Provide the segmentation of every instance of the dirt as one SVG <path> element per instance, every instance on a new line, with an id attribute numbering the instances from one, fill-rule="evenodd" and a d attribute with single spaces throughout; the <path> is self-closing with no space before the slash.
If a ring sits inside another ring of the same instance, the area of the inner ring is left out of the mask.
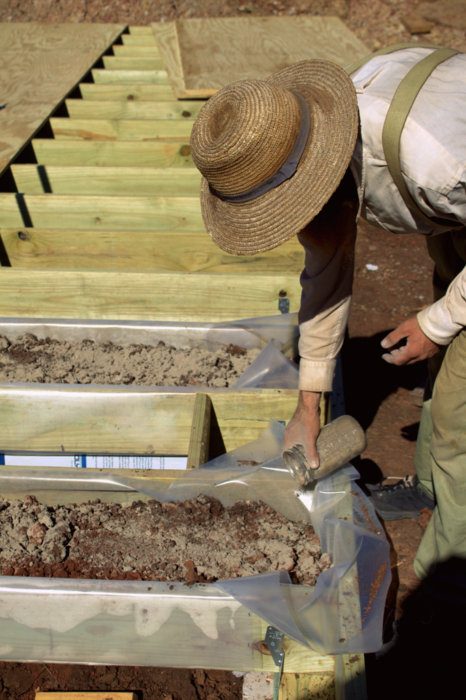
<path id="1" fill-rule="evenodd" d="M 220 580 L 284 570 L 288 571 L 296 583 L 315 585 L 319 573 L 330 566 L 330 557 L 320 551 L 320 543 L 312 528 L 304 522 L 291 522 L 262 502 L 239 502 L 225 509 L 218 500 L 200 495 L 196 498 L 178 502 L 140 501 L 129 504 L 109 504 L 98 501 L 70 506 L 47 506 L 38 502 L 33 496 L 11 502 L 0 499 L 0 575 L 119 579 L 213 583 Z"/>
<path id="2" fill-rule="evenodd" d="M 359 420 L 367 432 L 368 448 L 356 463 L 364 483 L 374 483 L 385 477 L 399 477 L 414 473 L 413 458 L 426 370 L 423 364 L 405 368 L 390 367 L 380 359 L 380 339 L 400 322 L 431 301 L 431 266 L 422 237 L 392 235 L 361 222 L 358 235 L 354 293 L 348 335 L 343 357 L 346 409 Z M 327 14 L 336 15 L 372 50 L 399 41 L 421 41 L 465 50 L 466 5 L 464 0 L 438 0 L 429 3 L 416 0 L 295 0 L 256 0 L 252 2 L 231 0 L 35 0 L 0 0 L 0 21 L 77 22 L 119 22 L 137 25 L 183 17 L 259 15 Z M 220 671 L 197 671 L 124 667 L 96 667 L 44 664 L 4 664 L 0 665 L 0 700 L 33 700 L 34 689 L 113 690 L 135 690 L 141 700 L 228 700 L 242 697 L 242 679 Z M 390 542 L 393 583 L 390 599 L 398 617 L 417 599 L 419 585 L 412 567 L 413 558 L 431 513 L 425 510 L 417 521 L 410 519 L 384 524 Z M 432 697 L 427 685 L 420 694 L 418 685 L 413 689 L 400 676 L 400 657 L 388 674 L 379 673 L 380 682 L 372 678 L 369 694 L 370 699 L 385 697 L 383 689 L 389 676 L 396 680 L 396 697 Z M 412 668 L 426 666 L 426 655 L 414 663 L 412 653 L 419 637 L 411 639 L 405 654 L 406 677 L 412 675 L 417 684 L 418 674 L 412 674 Z M 434 657 L 430 668 L 453 667 L 450 656 L 443 665 Z M 439 640 L 448 638 L 439 636 L 432 642 L 430 654 L 439 652 Z M 426 639 L 427 625 L 419 633 Z M 430 684 L 434 676 L 430 673 L 425 675 Z M 443 647 L 450 655 L 451 643 Z M 409 26 L 419 32 L 410 33 Z"/>
<path id="3" fill-rule="evenodd" d="M 120 346 L 110 342 L 101 344 L 89 339 L 73 342 L 48 338 L 39 339 L 29 332 L 16 339 L 0 336 L 0 382 L 25 382 L 79 384 L 110 384 L 162 386 L 185 386 L 196 385 L 225 388 L 231 386 L 249 366 L 259 353 L 260 349 L 246 349 L 232 344 L 214 351 L 198 348 L 184 349 L 176 348 L 161 341 L 156 346 L 136 344 Z"/>

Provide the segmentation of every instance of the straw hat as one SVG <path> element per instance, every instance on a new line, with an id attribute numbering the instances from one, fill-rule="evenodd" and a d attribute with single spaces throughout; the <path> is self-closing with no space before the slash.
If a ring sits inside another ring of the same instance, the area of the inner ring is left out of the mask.
<path id="1" fill-rule="evenodd" d="M 358 128 L 358 113 L 356 96 L 353 84 L 344 69 L 327 61 L 313 60 L 300 62 L 273 75 L 266 80 L 245 80 L 230 84 L 211 97 L 202 108 L 194 124 L 191 137 L 191 149 L 194 162 L 203 175 L 201 189 L 201 204 L 205 225 L 213 240 L 226 252 L 241 255 L 253 254 L 274 248 L 297 234 L 316 216 L 337 188 L 348 166 L 354 149 Z"/>

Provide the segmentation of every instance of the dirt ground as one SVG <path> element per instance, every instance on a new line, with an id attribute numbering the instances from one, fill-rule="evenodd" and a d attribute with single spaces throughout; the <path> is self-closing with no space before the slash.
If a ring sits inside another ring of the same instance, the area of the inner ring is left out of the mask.
<path id="1" fill-rule="evenodd" d="M 386 332 L 430 302 L 432 266 L 421 238 L 416 236 L 394 236 L 361 222 L 359 229 L 353 304 L 344 356 L 346 410 L 356 417 L 367 431 L 368 447 L 356 465 L 367 483 L 375 483 L 383 477 L 400 477 L 414 472 L 413 459 L 425 371 L 423 364 L 405 368 L 390 367 L 380 359 L 379 342 Z M 438 0 L 431 2 L 388 0 L 279 0 L 275 1 L 219 0 L 43 0 L 0 0 L 0 22 L 122 22 L 134 25 L 182 17 L 255 15 L 320 14 L 338 15 L 371 51 L 397 41 L 422 41 L 466 50 L 466 0 Z M 177 671 L 177 686 L 167 683 L 173 674 L 169 670 L 116 667 L 103 667 L 97 672 L 81 666 L 28 665 L 0 664 L 0 700 L 32 700 L 35 688 L 86 690 L 93 689 L 137 689 L 143 700 L 159 698 L 164 700 L 223 699 L 241 698 L 241 679 L 218 672 L 200 671 Z M 418 521 L 406 520 L 384 524 L 392 547 L 393 595 L 397 595 L 397 615 L 401 615 L 402 603 L 419 605 L 418 584 L 412 568 L 412 560 L 429 516 L 426 512 Z M 433 697 L 428 690 L 408 687 L 395 689 L 398 697 Z M 371 678 L 370 698 L 386 697 L 379 684 Z M 417 661 L 425 665 L 430 657 L 426 646 L 426 655 Z"/>

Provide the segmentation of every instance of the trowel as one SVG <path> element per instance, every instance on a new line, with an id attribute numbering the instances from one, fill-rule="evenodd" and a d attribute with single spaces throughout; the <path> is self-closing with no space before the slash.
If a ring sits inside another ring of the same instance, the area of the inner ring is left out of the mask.
<path id="1" fill-rule="evenodd" d="M 309 465 L 304 454 L 303 446 L 298 444 L 283 453 L 283 459 L 288 470 L 293 477 L 300 489 L 313 487 L 317 481 L 333 473 L 345 465 L 349 461 L 362 453 L 366 446 L 366 437 L 364 431 L 358 422 L 352 417 L 348 415 L 342 415 L 324 426 L 319 433 L 316 443 L 320 463 L 318 468 L 314 469 Z"/>

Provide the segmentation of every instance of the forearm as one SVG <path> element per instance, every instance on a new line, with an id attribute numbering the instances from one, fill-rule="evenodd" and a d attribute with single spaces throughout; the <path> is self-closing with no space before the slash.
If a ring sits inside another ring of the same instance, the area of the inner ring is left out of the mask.
<path id="1" fill-rule="evenodd" d="M 345 200 L 334 203 L 329 212 L 324 212 L 298 237 L 306 250 L 305 268 L 301 277 L 302 293 L 301 306 L 299 314 L 300 330 L 299 352 L 300 356 L 300 389 L 308 391 L 331 391 L 336 359 L 341 348 L 349 315 L 354 263 L 354 247 L 356 232 L 356 203 Z"/>
<path id="2" fill-rule="evenodd" d="M 440 345 L 447 345 L 466 325 L 466 266 L 462 271 L 451 283 L 443 297 L 433 304 L 419 312 L 417 316 L 418 322 L 424 334 L 434 342 Z"/>

